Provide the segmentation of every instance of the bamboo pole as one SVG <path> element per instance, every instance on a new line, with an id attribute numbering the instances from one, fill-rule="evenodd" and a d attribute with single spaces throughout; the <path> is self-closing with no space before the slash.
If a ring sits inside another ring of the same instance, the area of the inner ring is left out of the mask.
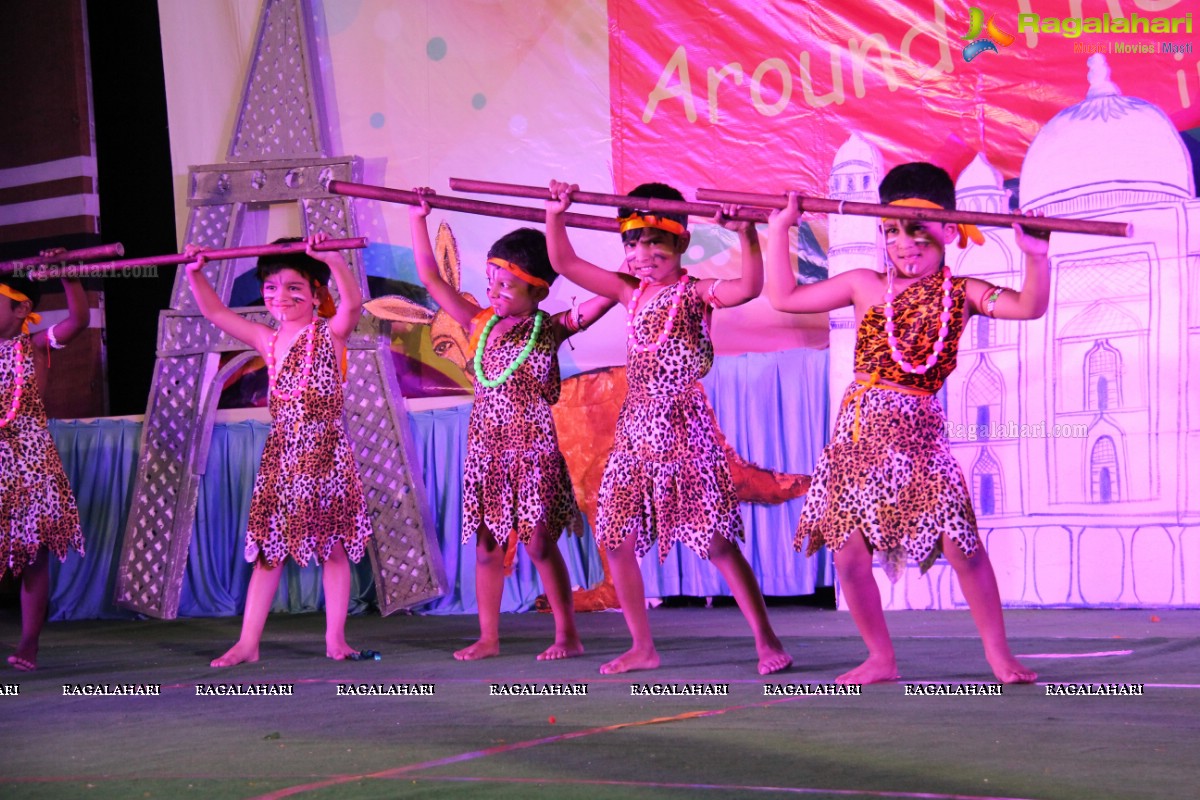
<path id="1" fill-rule="evenodd" d="M 677 200 L 575 191 L 570 194 L 572 202 L 583 204 L 633 208 L 642 211 L 686 215 L 708 220 L 714 217 L 721 208 L 720 204 L 692 202 Z M 533 186 L 455 178 L 449 180 L 450 189 L 471 193 L 503 195 L 543 200 L 553 200 L 547 187 Z M 761 209 L 763 204 L 759 203 L 750 208 L 743 208 L 728 218 L 732 219 L 762 223 L 768 222 L 769 213 Z"/>
<path id="2" fill-rule="evenodd" d="M 120 257 L 124 255 L 124 249 L 121 243 L 111 244 L 65 251 L 57 254 L 41 255 L 5 262 L 0 262 L 0 275 L 26 270 L 31 267 L 57 263 L 91 261 L 102 258 Z"/>
<path id="3" fill-rule="evenodd" d="M 1063 232 L 1118 237 L 1131 237 L 1133 232 L 1133 224 L 1093 220 L 1041 217 L 968 211 L 933 209 L 835 200 L 824 198 L 800 196 L 798 200 L 802 212 L 867 216 L 914 220 L 928 220 L 949 223 L 962 223 L 986 226 L 1007 227 L 1018 224 L 1031 231 Z M 769 208 L 786 208 L 787 195 L 736 192 L 700 188 L 696 193 L 699 199 L 717 202 L 753 205 Z"/>
<path id="4" fill-rule="evenodd" d="M 435 193 L 422 195 L 415 192 L 384 187 L 333 180 L 328 183 L 328 190 L 335 194 L 409 205 L 420 205 L 423 201 L 433 208 L 472 214 L 531 222 L 545 224 L 545 211 L 541 209 L 444 196 Z M 616 219 L 582 214 L 566 213 L 563 220 L 571 227 L 610 232 L 619 232 L 619 223 Z"/>
<path id="5" fill-rule="evenodd" d="M 193 261 L 198 257 L 181 254 L 167 254 L 163 255 L 67 267 L 60 269 L 39 270 L 31 275 L 38 278 L 84 277 L 91 274 L 145 267 L 177 265 Z M 252 245 L 232 248 L 203 250 L 203 256 L 209 261 L 217 261 L 304 252 L 308 246 L 306 242 L 295 242 Z M 344 239 L 329 239 L 315 246 L 316 251 L 328 251 L 350 249 L 364 249 L 369 241 L 362 237 Z"/>

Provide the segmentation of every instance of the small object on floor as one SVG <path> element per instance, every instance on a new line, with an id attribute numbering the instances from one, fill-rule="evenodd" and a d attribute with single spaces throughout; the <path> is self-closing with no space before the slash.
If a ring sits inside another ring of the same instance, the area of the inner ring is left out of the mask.
<path id="1" fill-rule="evenodd" d="M 1154 623 L 1161 622 L 1161 618 L 1157 615 L 1152 615 L 1150 618 L 1150 622 Z"/>
<path id="2" fill-rule="evenodd" d="M 556 722 L 556 717 L 552 715 L 548 718 L 549 725 L 550 724 L 555 724 Z"/>
<path id="3" fill-rule="evenodd" d="M 378 651 L 368 649 L 364 649 L 347 656 L 347 660 L 356 661 L 380 661 L 382 658 L 382 654 Z"/>

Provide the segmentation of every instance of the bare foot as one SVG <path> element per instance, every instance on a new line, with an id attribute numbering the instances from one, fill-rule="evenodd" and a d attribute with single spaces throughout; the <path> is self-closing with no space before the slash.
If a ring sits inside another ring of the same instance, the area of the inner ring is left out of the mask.
<path id="1" fill-rule="evenodd" d="M 865 684 L 894 681 L 900 679 L 894 659 L 869 656 L 867 660 L 855 668 L 837 677 L 835 682 L 842 685 L 853 684 Z"/>
<path id="2" fill-rule="evenodd" d="M 1025 683 L 1031 683 L 1037 680 L 1037 673 L 1022 664 L 1011 654 L 1006 657 L 999 658 L 996 662 L 989 661 L 995 676 L 1003 684 Z"/>
<path id="3" fill-rule="evenodd" d="M 773 636 L 771 641 L 757 647 L 759 659 L 758 668 L 759 675 L 767 675 L 782 671 L 792 665 L 792 658 L 783 648 L 781 642 Z"/>
<path id="4" fill-rule="evenodd" d="M 326 656 L 331 659 L 341 661 L 358 655 L 359 651 L 352 647 L 343 640 L 335 643 L 327 642 Z"/>
<path id="5" fill-rule="evenodd" d="M 36 654 L 30 654 L 20 651 L 8 657 L 7 661 L 14 669 L 24 672 L 31 672 L 36 670 Z"/>
<path id="6" fill-rule="evenodd" d="M 242 663 L 253 663 L 259 661 L 259 653 L 257 645 L 253 646 L 244 645 L 239 641 L 222 656 L 210 662 L 210 666 L 216 668 L 233 666 Z"/>
<path id="7" fill-rule="evenodd" d="M 647 651 L 632 649 L 601 666 L 600 674 L 618 674 L 632 671 L 656 669 L 660 664 L 659 656 L 654 648 L 650 647 Z"/>
<path id="8" fill-rule="evenodd" d="M 454 659 L 462 661 L 467 661 L 480 660 L 486 658 L 498 656 L 500 651 L 498 641 L 480 639 L 471 645 L 454 653 Z"/>
<path id="9" fill-rule="evenodd" d="M 549 660 L 558 660 L 578 656 L 584 654 L 584 649 L 580 640 L 576 637 L 563 642 L 557 640 L 548 648 L 536 657 L 540 661 Z"/>

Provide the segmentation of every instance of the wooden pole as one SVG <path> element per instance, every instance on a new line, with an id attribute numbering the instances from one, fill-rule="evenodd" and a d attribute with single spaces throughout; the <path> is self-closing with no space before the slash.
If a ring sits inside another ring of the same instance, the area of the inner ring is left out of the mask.
<path id="1" fill-rule="evenodd" d="M 925 220 L 999 227 L 1010 227 L 1014 224 L 1020 224 L 1028 230 L 1037 231 L 1077 233 L 1118 237 L 1131 237 L 1133 232 L 1133 224 L 1092 220 L 1042 217 L 955 210 L 933 209 L 835 200 L 824 198 L 799 196 L 800 211 L 812 213 L 841 214 L 915 220 Z M 701 188 L 696 193 L 699 199 L 717 202 L 753 205 L 769 208 L 786 208 L 788 195 L 734 192 Z"/>
<path id="2" fill-rule="evenodd" d="M 412 191 L 333 180 L 328 183 L 328 190 L 335 194 L 409 205 L 420 205 L 424 200 L 431 208 L 545 224 L 545 209 L 533 208 L 431 194 L 422 195 Z M 619 232 L 619 223 L 616 219 L 567 212 L 563 217 L 568 226 L 579 228 L 609 232 Z"/>
<path id="3" fill-rule="evenodd" d="M 124 249 L 121 243 L 70 250 L 55 254 L 47 255 L 42 255 L 0 263 L 0 275 L 26 270 L 30 267 L 58 263 L 91 261 L 101 258 L 119 257 L 124 255 Z"/>
<path id="4" fill-rule="evenodd" d="M 176 265 L 194 261 L 196 257 L 183 254 L 164 255 L 72 266 L 56 269 L 39 270 L 31 274 L 35 278 L 80 277 L 101 273 L 145 267 Z M 266 244 L 220 249 L 203 250 L 203 256 L 210 261 L 217 261 L 304 252 L 307 248 L 307 242 L 295 242 Z M 369 242 L 365 237 L 327 240 L 314 247 L 318 251 L 327 251 L 349 249 L 364 249 Z"/>
<path id="5" fill-rule="evenodd" d="M 642 211 L 692 216 L 707 221 L 712 219 L 721 208 L 719 204 L 699 203 L 677 200 L 575 191 L 571 193 L 572 202 L 583 204 L 633 208 Z M 450 189 L 471 193 L 503 195 L 543 200 L 553 200 L 547 187 L 543 187 L 455 178 L 449 180 Z M 731 219 L 763 223 L 767 222 L 769 215 L 759 202 L 756 207 L 740 209 Z"/>

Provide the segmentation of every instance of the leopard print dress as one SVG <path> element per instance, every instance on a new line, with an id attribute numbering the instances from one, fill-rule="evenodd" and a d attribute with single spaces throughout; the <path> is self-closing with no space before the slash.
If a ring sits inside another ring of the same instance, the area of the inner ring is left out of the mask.
<path id="1" fill-rule="evenodd" d="M 631 536 L 635 538 L 638 557 L 645 555 L 657 539 L 660 563 L 679 541 L 707 560 L 714 535 L 733 541 L 745 538 L 737 496 L 725 453 L 718 441 L 714 419 L 699 381 L 713 365 L 713 347 L 708 327 L 709 307 L 696 291 L 697 280 L 688 280 L 670 337 L 656 351 L 644 352 L 628 347 L 628 394 L 618 417 L 614 446 L 606 466 L 599 494 L 597 542 L 613 550 Z M 669 288 L 660 291 L 635 313 L 634 332 L 639 342 L 655 343 L 665 327 L 676 290 Z"/>
<path id="2" fill-rule="evenodd" d="M 951 293 L 952 305 L 944 349 L 935 366 L 922 375 L 904 373 L 890 356 L 882 307 L 872 307 L 858 326 L 854 371 L 869 374 L 907 388 L 899 390 L 857 381 L 845 391 L 833 438 L 820 457 L 795 538 L 795 549 L 814 553 L 823 545 L 839 551 L 851 533 L 861 532 L 891 580 L 898 581 L 910 559 L 925 573 L 941 553 L 941 535 L 946 534 L 969 558 L 979 549 L 975 515 L 961 468 L 950 451 L 943 409 L 935 394 L 956 366 L 957 346 L 965 321 L 965 278 L 953 278 Z M 940 271 L 910 285 L 894 299 L 894 325 L 901 350 L 911 363 L 922 363 L 937 339 L 942 297 L 942 275 Z"/>
<path id="3" fill-rule="evenodd" d="M 16 390 L 17 352 L 23 362 L 22 392 L 16 416 L 0 430 L 0 560 L 0 578 L 9 570 L 17 577 L 36 557 L 44 546 L 62 561 L 71 548 L 83 554 L 84 547 L 77 504 L 48 428 L 47 418 L 36 381 L 33 347 L 29 334 L 22 334 L 12 339 L 0 341 L 0 413 L 8 414 Z"/>
<path id="4" fill-rule="evenodd" d="M 582 535 L 582 518 L 575 499 L 567 466 L 559 446 L 551 408 L 560 396 L 560 371 L 557 353 L 560 342 L 547 316 L 538 338 L 526 361 L 503 383 L 492 388 L 476 382 L 475 397 L 468 423 L 468 447 L 463 476 L 462 539 L 465 544 L 482 526 L 502 545 L 507 545 L 513 532 L 521 543 L 528 545 L 539 524 L 556 541 L 565 528 L 575 535 Z M 533 317 L 515 323 L 502 336 L 490 335 L 482 359 L 483 374 L 492 381 L 517 358 L 532 334 Z"/>
<path id="5" fill-rule="evenodd" d="M 340 542 L 353 562 L 362 559 L 366 540 L 372 535 L 361 482 L 343 426 L 343 395 L 340 372 L 327 322 L 320 320 L 314 323 L 314 353 L 309 384 L 299 399 L 283 399 L 301 385 L 308 329 L 296 336 L 283 360 L 268 404 L 273 419 L 254 486 L 245 545 L 245 558 L 249 563 L 260 559 L 268 566 L 279 566 L 289 555 L 300 565 L 327 560 L 334 545 Z"/>

